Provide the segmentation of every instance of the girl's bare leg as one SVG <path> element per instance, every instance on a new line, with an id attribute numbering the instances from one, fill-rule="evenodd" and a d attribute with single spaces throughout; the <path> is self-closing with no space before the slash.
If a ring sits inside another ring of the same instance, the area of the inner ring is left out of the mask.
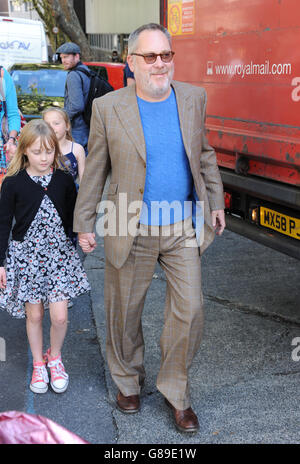
<path id="1" fill-rule="evenodd" d="M 42 326 L 44 314 L 44 309 L 42 303 L 33 304 L 28 302 L 25 303 L 26 317 L 26 324 L 27 334 L 34 362 L 43 362 L 43 328 Z"/>
<path id="2" fill-rule="evenodd" d="M 56 357 L 61 354 L 61 350 L 67 330 L 68 318 L 68 300 L 62 300 L 62 301 L 51 303 L 49 304 L 50 312 L 51 325 L 50 334 L 51 358 Z"/>

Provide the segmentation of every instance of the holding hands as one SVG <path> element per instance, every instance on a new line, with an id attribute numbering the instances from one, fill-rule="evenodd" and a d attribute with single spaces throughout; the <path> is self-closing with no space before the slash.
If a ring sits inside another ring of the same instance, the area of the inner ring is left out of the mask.
<path id="1" fill-rule="evenodd" d="M 0 289 L 5 289 L 6 287 L 6 272 L 4 267 L 0 267 Z"/>
<path id="2" fill-rule="evenodd" d="M 85 253 L 89 253 L 93 251 L 96 247 L 97 245 L 95 239 L 95 234 L 93 233 L 78 233 L 78 239 L 80 247 L 81 247 L 83 252 Z"/>

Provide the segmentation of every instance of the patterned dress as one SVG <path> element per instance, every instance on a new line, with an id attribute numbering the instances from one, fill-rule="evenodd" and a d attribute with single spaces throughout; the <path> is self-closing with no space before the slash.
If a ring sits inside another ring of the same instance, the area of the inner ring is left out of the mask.
<path id="1" fill-rule="evenodd" d="M 72 141 L 72 144 L 71 151 L 68 153 L 64 155 L 64 160 L 65 164 L 68 168 L 69 171 L 72 175 L 76 186 L 78 191 L 78 184 L 76 184 L 76 182 L 78 175 L 78 165 L 77 160 L 73 152 L 73 147 L 74 143 Z"/>
<path id="2" fill-rule="evenodd" d="M 0 308 L 6 310 L 13 316 L 19 318 L 25 317 L 25 302 L 35 303 L 44 302 L 55 302 L 76 297 L 90 290 L 90 286 L 78 255 L 70 240 L 66 235 L 59 215 L 49 197 L 45 194 L 37 213 L 22 242 L 11 240 L 8 248 L 6 266 L 7 285 L 5 290 L 0 290 Z M 45 176 L 30 176 L 34 181 L 41 184 L 45 188 L 51 180 L 52 173 Z"/>

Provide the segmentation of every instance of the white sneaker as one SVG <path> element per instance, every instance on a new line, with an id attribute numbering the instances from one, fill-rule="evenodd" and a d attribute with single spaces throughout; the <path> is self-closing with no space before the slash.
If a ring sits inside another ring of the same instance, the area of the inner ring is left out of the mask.
<path id="1" fill-rule="evenodd" d="M 51 376 L 50 384 L 53 390 L 57 393 L 62 393 L 66 391 L 69 383 L 69 377 L 65 370 L 62 360 L 60 355 L 54 358 L 51 358 L 50 353 L 50 348 L 46 354 L 48 361 L 47 367 L 51 368 L 50 369 L 50 378 Z"/>
<path id="2" fill-rule="evenodd" d="M 48 375 L 44 362 L 34 362 L 33 365 L 33 370 L 32 379 L 30 385 L 30 389 L 35 393 L 46 393 L 48 389 L 49 378 Z"/>

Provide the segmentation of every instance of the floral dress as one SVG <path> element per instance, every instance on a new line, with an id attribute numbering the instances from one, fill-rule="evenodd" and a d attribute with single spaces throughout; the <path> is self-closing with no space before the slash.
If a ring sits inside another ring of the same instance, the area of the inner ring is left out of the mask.
<path id="1" fill-rule="evenodd" d="M 8 248 L 6 266 L 7 285 L 5 290 L 0 290 L 0 308 L 5 309 L 13 316 L 19 318 L 25 317 L 25 302 L 35 303 L 44 302 L 55 302 L 76 297 L 91 289 L 79 257 L 70 239 L 66 236 L 61 219 L 50 198 L 45 194 L 37 213 L 22 242 L 11 240 Z M 44 176 L 30 176 L 34 181 L 41 184 L 45 188 L 50 182 L 52 174 Z"/>

